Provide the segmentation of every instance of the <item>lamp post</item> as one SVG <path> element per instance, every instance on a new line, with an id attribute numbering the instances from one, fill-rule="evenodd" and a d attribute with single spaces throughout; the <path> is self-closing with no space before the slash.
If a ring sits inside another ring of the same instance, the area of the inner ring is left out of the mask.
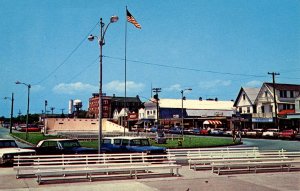
<path id="1" fill-rule="evenodd" d="M 14 82 L 17 84 L 22 84 L 26 86 L 27 86 L 28 91 L 27 102 L 27 108 L 26 123 L 26 133 L 25 138 L 27 141 L 28 137 L 28 122 L 29 112 L 30 96 L 30 90 L 31 86 L 32 85 L 28 84 L 18 81 Z"/>
<path id="2" fill-rule="evenodd" d="M 156 93 L 154 96 L 154 98 L 156 101 L 156 113 L 157 117 L 156 115 L 157 121 L 156 119 L 157 127 L 160 123 L 159 118 L 159 100 L 158 93 L 162 92 L 161 91 L 161 88 L 152 88 L 152 91 Z"/>
<path id="3" fill-rule="evenodd" d="M 11 100 L 11 106 L 10 121 L 10 133 L 12 133 L 12 124 L 13 114 L 14 100 L 14 94 L 13 92 L 11 98 L 9 97 L 4 97 L 4 99 L 8 99 Z"/>
<path id="4" fill-rule="evenodd" d="M 101 17 L 100 20 L 100 36 L 89 35 L 88 38 L 89 41 L 93 41 L 96 37 L 98 39 L 98 43 L 100 48 L 100 69 L 99 90 L 99 113 L 98 115 L 99 119 L 99 123 L 98 142 L 98 152 L 100 155 L 101 151 L 102 133 L 102 56 L 103 58 L 102 51 L 103 46 L 105 43 L 105 38 L 104 40 L 105 34 L 110 24 L 118 21 L 118 16 L 113 16 L 110 19 L 110 21 L 105 28 L 105 22 L 104 24 Z"/>
<path id="5" fill-rule="evenodd" d="M 192 91 L 192 88 L 188 88 L 180 91 L 181 93 L 181 99 L 182 103 L 181 107 L 182 105 L 181 112 L 181 120 L 182 134 L 182 138 L 184 135 L 184 118 L 183 113 L 184 115 L 183 108 L 183 100 L 185 100 L 185 96 L 184 98 L 183 93 L 186 91 Z"/>

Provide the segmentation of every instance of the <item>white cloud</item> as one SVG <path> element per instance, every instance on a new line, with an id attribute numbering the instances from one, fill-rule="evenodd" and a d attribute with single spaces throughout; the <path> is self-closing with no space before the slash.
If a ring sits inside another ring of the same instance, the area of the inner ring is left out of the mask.
<path id="1" fill-rule="evenodd" d="M 41 91 L 45 89 L 43 86 L 39 85 L 32 85 L 31 88 L 32 92 L 37 92 Z"/>
<path id="2" fill-rule="evenodd" d="M 107 91 L 118 92 L 124 92 L 125 87 L 125 83 L 123 82 L 117 81 L 119 80 L 115 80 L 113 81 L 112 81 L 105 85 L 105 89 L 109 90 Z M 137 83 L 133 81 L 127 81 L 126 83 L 126 87 L 127 91 L 140 91 L 144 88 L 144 84 L 142 83 Z"/>
<path id="3" fill-rule="evenodd" d="M 90 84 L 85 84 L 81 82 L 78 82 L 74 83 L 68 83 L 70 84 L 61 83 L 55 86 L 53 89 L 54 92 L 60 94 L 73 94 L 83 92 L 89 91 L 90 92 L 96 92 L 98 89 L 98 87 Z"/>
<path id="4" fill-rule="evenodd" d="M 171 87 L 166 88 L 166 91 L 178 91 L 182 90 L 182 88 L 180 84 L 175 84 L 173 85 L 169 86 Z"/>
<path id="5" fill-rule="evenodd" d="M 263 82 L 255 80 L 251 81 L 250 81 L 245 84 L 246 87 L 261 87 L 261 86 Z"/>
<path id="6" fill-rule="evenodd" d="M 199 87 L 202 89 L 210 89 L 223 86 L 230 86 L 231 84 L 231 80 L 214 80 L 210 81 L 207 81 L 199 82 Z"/>

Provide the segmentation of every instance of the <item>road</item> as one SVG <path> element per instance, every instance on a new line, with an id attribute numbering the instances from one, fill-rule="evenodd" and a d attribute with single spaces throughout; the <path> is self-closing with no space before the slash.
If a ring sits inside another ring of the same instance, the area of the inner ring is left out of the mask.
<path id="1" fill-rule="evenodd" d="M 241 141 L 243 141 L 244 145 L 249 146 L 255 146 L 259 148 L 261 150 L 277 150 L 284 149 L 288 151 L 300 151 L 300 141 L 289 140 L 269 139 L 255 139 L 245 138 Z"/>
<path id="2" fill-rule="evenodd" d="M 0 138 L 3 138 L 8 139 L 6 138 L 11 139 L 12 139 L 14 138 L 9 135 L 9 129 L 5 128 L 4 129 L 1 125 L 0 127 Z M 16 141 L 19 147 L 30 147 L 30 145 L 25 144 L 18 141 Z"/>

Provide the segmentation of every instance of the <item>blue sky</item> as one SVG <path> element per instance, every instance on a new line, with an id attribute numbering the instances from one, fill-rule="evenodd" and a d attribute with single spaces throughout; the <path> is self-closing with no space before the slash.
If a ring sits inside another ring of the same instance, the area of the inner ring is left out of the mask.
<path id="1" fill-rule="evenodd" d="M 10 116 L 10 102 L 1 98 L 8 96 L 13 92 L 15 96 L 14 113 L 26 114 L 27 90 L 26 86 L 14 84 L 18 80 L 32 85 L 30 113 L 40 113 L 44 108 L 44 100 L 48 100 L 48 106 L 57 108 L 53 112 L 60 113 L 62 108 L 66 114 L 69 99 L 79 99 L 83 101 L 83 108 L 88 109 L 88 98 L 99 89 L 99 47 L 97 43 L 86 40 L 90 33 L 98 35 L 100 30 L 98 22 L 101 16 L 106 24 L 112 15 L 119 15 L 119 21 L 110 25 L 105 37 L 106 43 L 103 48 L 103 91 L 108 95 L 124 96 L 124 68 L 125 36 L 125 6 L 142 26 L 141 30 L 137 29 L 129 22 L 127 26 L 127 96 L 139 95 L 144 101 L 151 96 L 151 87 L 162 87 L 161 98 L 181 98 L 180 90 L 187 88 L 193 88 L 191 92 L 186 93 L 187 99 L 210 98 L 218 97 L 219 101 L 235 99 L 241 87 L 259 87 L 262 82 L 271 82 L 271 77 L 267 72 L 280 72 L 275 81 L 279 83 L 300 84 L 300 1 L 296 0 L 191 0 L 187 1 L 175 0 L 154 0 L 150 1 L 132 0 L 125 1 L 117 0 L 113 1 L 109 0 L 42 0 L 0 0 L 0 80 L 0 116 Z"/>

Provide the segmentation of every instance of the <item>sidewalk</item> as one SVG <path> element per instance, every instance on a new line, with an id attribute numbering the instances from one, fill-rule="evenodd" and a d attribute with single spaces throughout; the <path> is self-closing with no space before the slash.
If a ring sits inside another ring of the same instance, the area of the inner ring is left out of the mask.
<path id="1" fill-rule="evenodd" d="M 0 190 L 31 191 L 39 191 L 43 190 L 52 191 L 80 191 L 85 190 L 94 191 L 128 191 L 126 190 L 135 191 L 183 191 L 190 190 L 188 191 L 207 190 L 228 190 L 233 191 L 237 190 L 250 191 L 256 190 L 263 191 L 279 190 L 294 191 L 300 190 L 300 171 L 290 172 L 282 172 L 241 174 L 225 175 L 217 176 L 219 175 L 214 174 L 209 170 L 194 171 L 188 168 L 188 166 L 184 166 L 180 171 L 181 177 L 161 177 L 137 179 L 107 180 L 95 180 L 94 182 L 80 181 L 73 182 L 69 181 L 65 183 L 53 184 L 48 184 L 38 185 L 35 178 L 27 178 L 15 179 L 15 173 L 12 168 L 0 168 Z"/>

